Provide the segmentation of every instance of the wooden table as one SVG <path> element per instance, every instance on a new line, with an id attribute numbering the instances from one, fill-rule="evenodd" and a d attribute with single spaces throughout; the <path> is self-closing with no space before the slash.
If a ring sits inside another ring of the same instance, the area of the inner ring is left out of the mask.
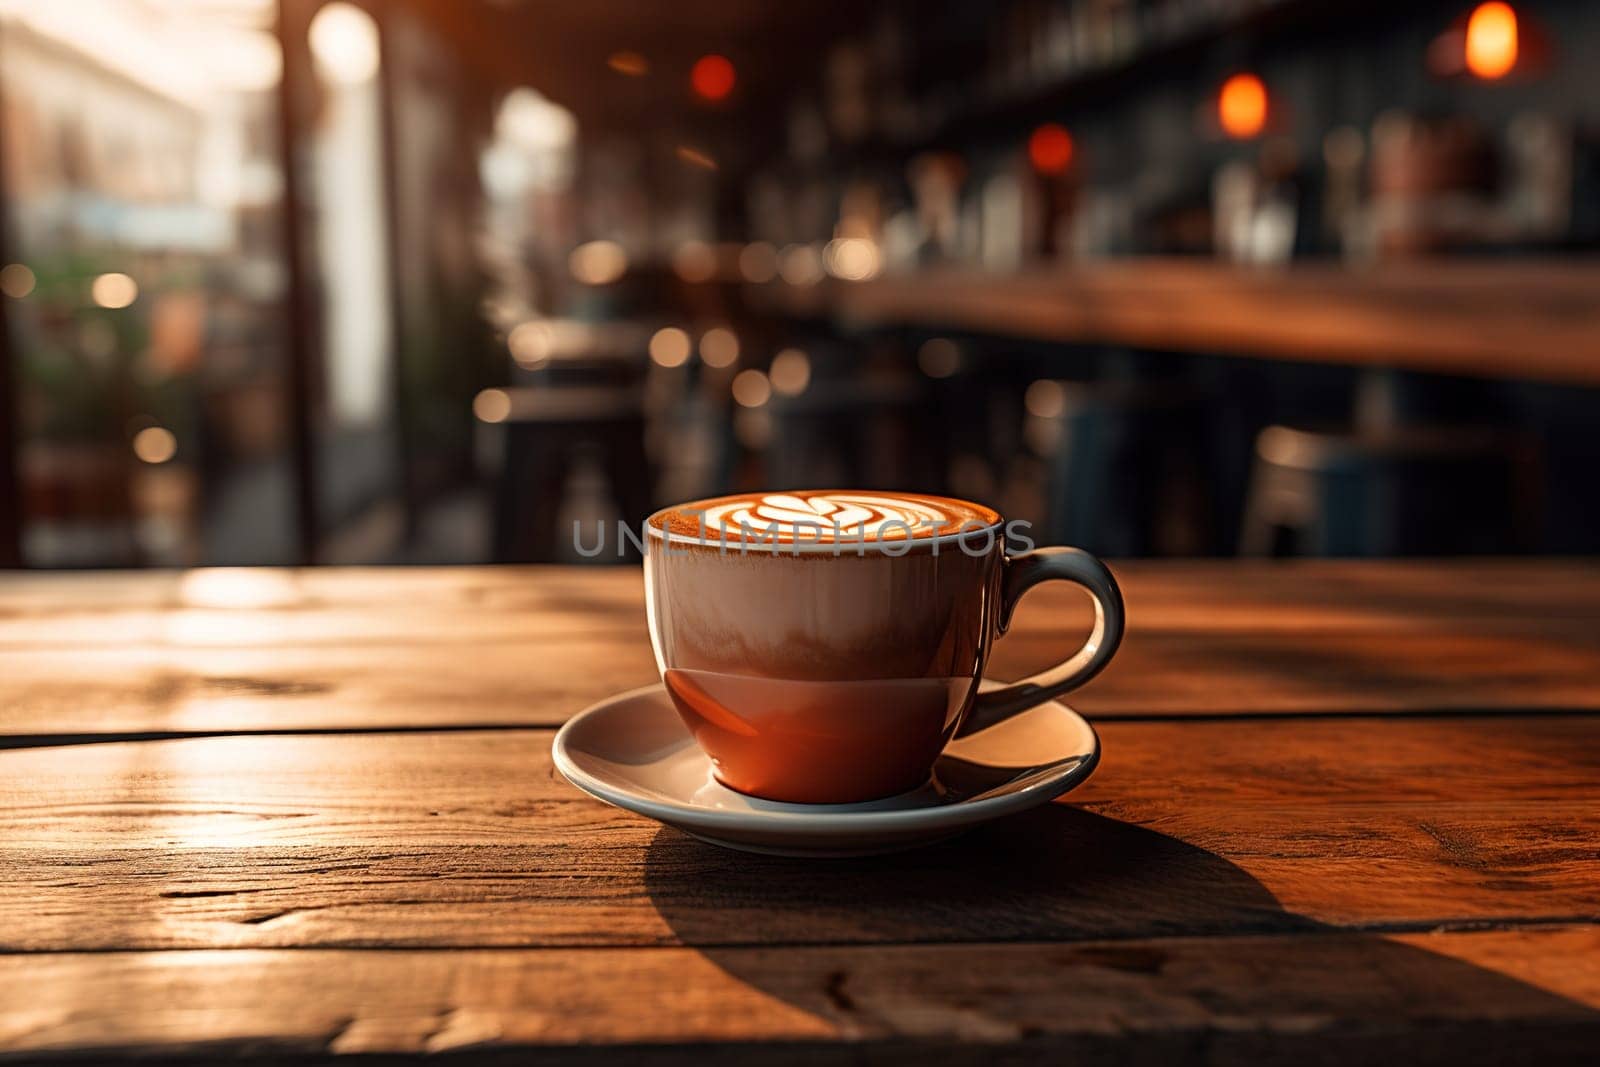
<path id="1" fill-rule="evenodd" d="M 888 1058 L 948 1063 L 1501 1062 L 1574 1059 L 1600 1048 L 1600 566 L 1569 562 L 1410 564 L 1222 562 L 1121 565 L 1132 627 L 1121 658 L 1075 702 L 1097 722 L 1106 750 L 1100 771 L 1064 801 L 919 852 L 872 860 L 811 863 L 727 853 L 589 799 L 558 779 L 549 761 L 550 729 L 588 701 L 653 679 L 637 570 L 497 569 L 23 575 L 0 578 L 0 1060 L 91 1054 L 312 1059 L 338 1054 L 452 1052 L 519 1063 L 629 1055 L 664 1062 Z M 1072 590 L 1043 588 L 1028 599 L 995 664 L 1002 675 L 1042 662 L 1088 619 Z"/>

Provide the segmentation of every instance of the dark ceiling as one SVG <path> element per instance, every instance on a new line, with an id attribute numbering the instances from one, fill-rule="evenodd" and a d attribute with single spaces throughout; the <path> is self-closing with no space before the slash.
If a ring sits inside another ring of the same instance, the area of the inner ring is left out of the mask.
<path id="1" fill-rule="evenodd" d="M 799 3 L 774 0 L 409 0 L 411 6 L 451 39 L 488 82 L 504 88 L 527 84 L 573 111 L 585 129 L 634 134 L 666 128 L 690 131 L 734 119 L 741 125 L 782 120 L 785 104 L 799 87 L 814 87 L 828 43 L 857 26 L 866 3 L 841 0 L 809 0 Z M 706 53 L 724 54 L 734 63 L 739 78 L 732 98 L 717 107 L 698 101 L 689 90 L 689 72 L 695 60 Z M 607 60 L 618 52 L 638 53 L 649 68 L 635 77 L 611 69 Z"/>

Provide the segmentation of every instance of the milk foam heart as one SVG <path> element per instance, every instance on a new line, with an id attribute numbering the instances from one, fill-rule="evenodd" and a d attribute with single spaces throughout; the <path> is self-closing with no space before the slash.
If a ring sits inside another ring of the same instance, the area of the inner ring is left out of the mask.
<path id="1" fill-rule="evenodd" d="M 827 491 L 798 491 L 718 498 L 684 505 L 658 514 L 650 520 L 652 527 L 675 536 L 708 541 L 813 541 L 824 544 L 842 540 L 871 542 L 912 540 L 984 529 L 999 522 L 998 514 L 977 504 L 947 498 L 911 494 Z"/>

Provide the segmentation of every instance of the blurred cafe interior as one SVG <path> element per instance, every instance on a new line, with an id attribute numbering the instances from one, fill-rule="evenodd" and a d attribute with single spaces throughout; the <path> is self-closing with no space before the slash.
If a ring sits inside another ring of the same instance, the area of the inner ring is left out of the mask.
<path id="1" fill-rule="evenodd" d="M 616 562 L 594 534 L 674 501 L 762 487 L 861 486 L 935 492 L 988 502 L 1060 542 L 1115 556 L 1554 554 L 1600 552 L 1600 5 L 1588 0 L 998 0 L 994 3 L 723 0 L 0 0 L 0 565 L 43 568 L 327 563 Z"/>

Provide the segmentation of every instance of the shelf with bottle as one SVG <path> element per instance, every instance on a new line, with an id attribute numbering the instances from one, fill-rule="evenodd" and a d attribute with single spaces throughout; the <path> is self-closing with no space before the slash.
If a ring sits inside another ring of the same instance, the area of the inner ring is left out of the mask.
<path id="1" fill-rule="evenodd" d="M 1375 4 L 1313 0 L 1169 0 L 1141 3 L 1082 0 L 1066 4 L 1041 0 L 1022 4 L 992 48 L 978 75 L 952 81 L 913 99 L 910 118 L 884 140 L 885 151 L 913 151 L 984 135 L 996 127 L 1030 123 L 1070 106 L 1137 87 L 1163 71 L 1193 66 L 1218 48 L 1238 49 L 1242 41 L 1257 45 L 1283 34 L 1313 35 L 1331 15 L 1347 17 Z"/>

